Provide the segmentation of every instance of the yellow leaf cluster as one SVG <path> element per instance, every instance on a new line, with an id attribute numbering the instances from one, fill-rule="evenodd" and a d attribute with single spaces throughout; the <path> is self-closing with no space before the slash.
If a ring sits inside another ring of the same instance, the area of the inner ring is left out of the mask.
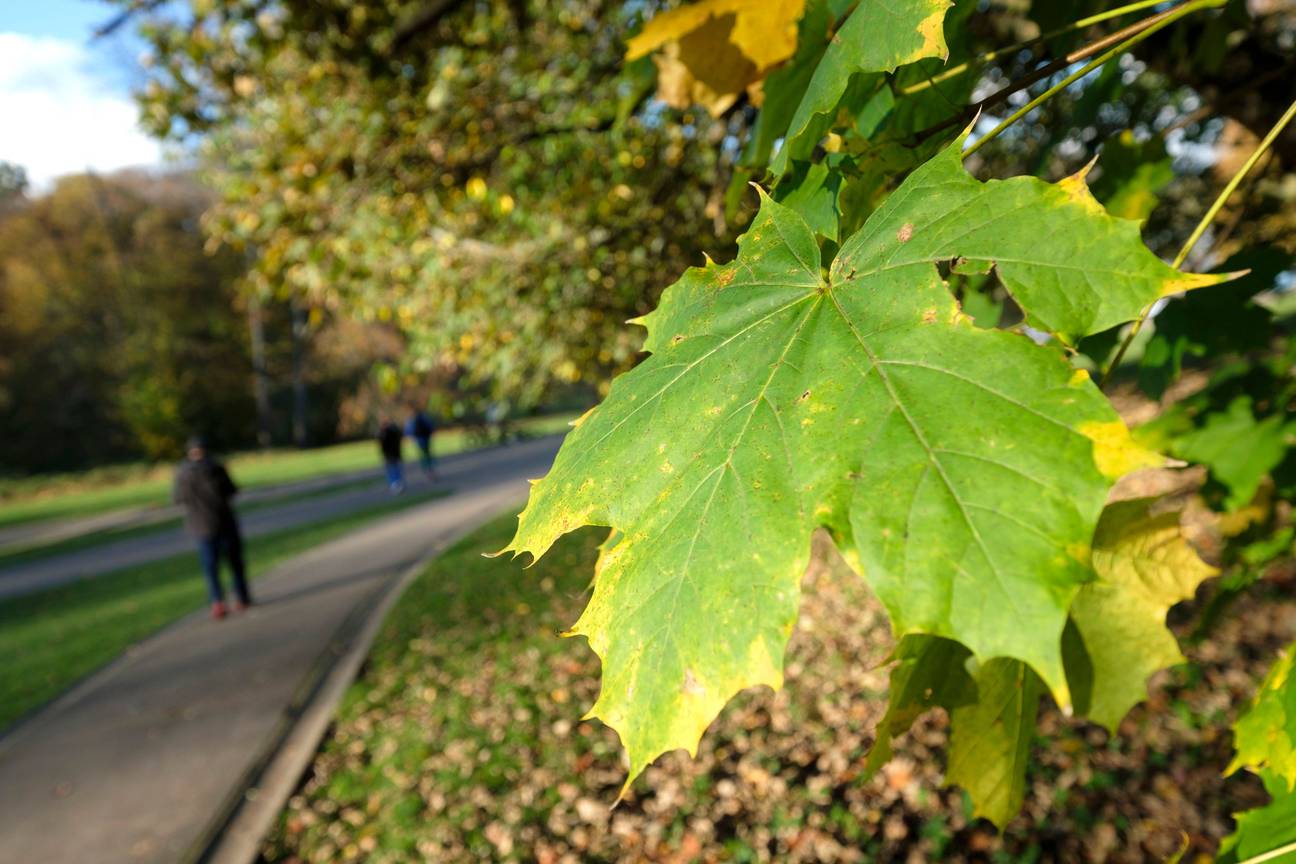
<path id="1" fill-rule="evenodd" d="M 628 41 L 626 59 L 634 60 L 655 52 L 654 61 L 658 68 L 658 96 L 672 107 L 685 108 L 698 103 L 717 116 L 730 108 L 745 89 L 759 99 L 759 85 L 768 71 L 794 54 L 797 42 L 797 23 L 803 12 L 805 0 L 704 0 L 654 17 L 639 35 Z"/>

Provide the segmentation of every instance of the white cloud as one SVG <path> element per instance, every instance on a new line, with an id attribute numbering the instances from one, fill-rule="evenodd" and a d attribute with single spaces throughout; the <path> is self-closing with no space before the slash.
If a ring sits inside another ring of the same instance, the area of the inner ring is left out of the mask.
<path id="1" fill-rule="evenodd" d="M 0 159 L 23 165 L 37 190 L 47 187 L 56 176 L 87 170 L 108 171 L 129 166 L 155 165 L 161 161 L 161 146 L 138 127 L 138 108 L 129 96 L 118 92 L 94 72 L 93 56 L 85 45 L 70 40 L 0 32 Z"/>

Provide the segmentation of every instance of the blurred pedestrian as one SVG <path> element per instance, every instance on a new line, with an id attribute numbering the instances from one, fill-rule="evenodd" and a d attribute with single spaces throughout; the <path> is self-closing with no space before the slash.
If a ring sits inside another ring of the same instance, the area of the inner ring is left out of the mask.
<path id="1" fill-rule="evenodd" d="M 393 494 L 401 494 L 405 488 L 403 477 L 402 454 L 403 435 L 401 429 L 389 419 L 384 418 L 381 423 L 378 435 L 378 441 L 390 489 Z"/>
<path id="2" fill-rule="evenodd" d="M 435 460 L 432 450 L 432 440 L 435 430 L 435 424 L 431 417 L 423 410 L 411 405 L 412 415 L 406 424 L 406 432 L 415 442 L 419 455 L 420 466 L 429 480 L 435 478 Z"/>
<path id="3" fill-rule="evenodd" d="M 252 604 L 246 581 L 242 539 L 237 518 L 231 503 L 238 490 L 224 466 L 209 454 L 206 442 L 199 435 L 188 440 L 186 457 L 177 468 L 174 481 L 173 498 L 184 510 L 187 530 L 197 539 L 200 560 L 207 584 L 213 619 L 221 619 L 227 613 L 219 574 L 221 557 L 227 561 L 232 571 L 235 600 L 233 609 L 240 612 Z"/>

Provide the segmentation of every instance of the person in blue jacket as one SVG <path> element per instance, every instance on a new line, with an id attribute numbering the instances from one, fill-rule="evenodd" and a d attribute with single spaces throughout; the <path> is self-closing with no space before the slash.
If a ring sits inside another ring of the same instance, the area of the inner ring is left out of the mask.
<path id="1" fill-rule="evenodd" d="M 435 460 L 432 450 L 432 440 L 435 430 L 435 426 L 431 417 L 423 410 L 411 405 L 413 413 L 406 425 L 405 433 L 414 440 L 419 454 L 420 467 L 429 479 L 435 478 Z"/>

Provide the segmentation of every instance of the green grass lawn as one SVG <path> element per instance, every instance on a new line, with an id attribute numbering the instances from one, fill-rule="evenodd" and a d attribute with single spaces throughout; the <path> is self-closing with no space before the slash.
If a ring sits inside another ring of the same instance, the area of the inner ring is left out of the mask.
<path id="1" fill-rule="evenodd" d="M 53 542 L 0 552 L 0 569 L 75 551 L 111 542 L 115 542 L 165 531 L 174 531 L 180 529 L 183 520 L 179 517 L 144 524 L 100 530 L 74 536 Z M 340 494 L 359 488 L 383 482 L 376 468 L 373 476 L 328 486 L 320 489 L 310 489 L 272 498 L 253 501 L 238 506 L 239 513 L 245 514 L 269 507 L 308 499 Z"/>
<path id="2" fill-rule="evenodd" d="M 564 742 L 544 733 L 557 722 L 577 720 L 597 689 L 597 665 L 578 642 L 555 638 L 558 631 L 571 624 L 589 577 L 598 537 L 593 529 L 559 542 L 534 568 L 523 571 L 521 562 L 482 558 L 482 553 L 504 547 L 517 521 L 512 515 L 498 518 L 437 558 L 406 592 L 387 618 L 373 647 L 363 678 L 352 687 L 339 710 L 339 729 L 357 724 L 373 733 L 363 742 L 388 757 L 355 761 L 345 752 L 352 735 L 328 742 L 322 758 L 330 765 L 316 794 L 345 808 L 360 806 L 370 813 L 374 860 L 492 860 L 494 850 L 481 831 L 473 796 L 503 794 L 531 767 L 565 779 L 571 760 L 595 758 L 616 765 L 618 754 L 616 736 L 585 723 Z M 298 837 L 300 829 L 290 814 L 269 846 L 269 859 L 338 860 L 339 850 L 322 824 Z M 414 768 L 445 749 L 456 755 L 425 775 L 449 803 L 441 814 L 429 814 L 418 790 L 410 787 Z M 434 851 L 419 844 L 446 831 L 465 837 L 470 847 Z M 556 783 L 541 794 L 527 813 L 542 819 L 560 799 Z M 550 664 L 567 670 L 558 681 L 546 672 Z M 339 857 L 363 859 L 359 845 Z M 526 755 L 539 746 L 542 768 Z M 581 680 L 580 690 L 572 689 L 571 678 Z M 381 717 L 382 730 L 368 725 Z"/>
<path id="3" fill-rule="evenodd" d="M 114 658 L 131 645 L 206 602 L 205 587 L 198 568 L 196 553 L 186 553 L 158 561 L 0 602 L 0 680 L 0 729 L 64 691 L 68 686 Z M 256 578 L 282 562 L 379 517 L 446 494 L 442 492 L 413 493 L 360 512 L 247 540 L 246 544 L 250 577 Z"/>
<path id="4" fill-rule="evenodd" d="M 106 467 L 85 472 L 22 478 L 0 478 L 0 527 L 41 520 L 93 515 L 117 509 L 161 505 L 169 502 L 172 465 L 139 464 Z M 306 450 L 280 450 L 235 454 L 227 462 L 236 481 L 244 489 L 301 481 L 327 475 L 379 467 L 376 443 L 366 440 Z M 433 443 L 437 455 L 450 455 L 480 446 L 479 441 L 463 428 L 447 428 L 438 432 Z M 565 431 L 574 414 L 566 413 L 521 420 L 516 427 L 527 435 L 537 436 Z"/>

